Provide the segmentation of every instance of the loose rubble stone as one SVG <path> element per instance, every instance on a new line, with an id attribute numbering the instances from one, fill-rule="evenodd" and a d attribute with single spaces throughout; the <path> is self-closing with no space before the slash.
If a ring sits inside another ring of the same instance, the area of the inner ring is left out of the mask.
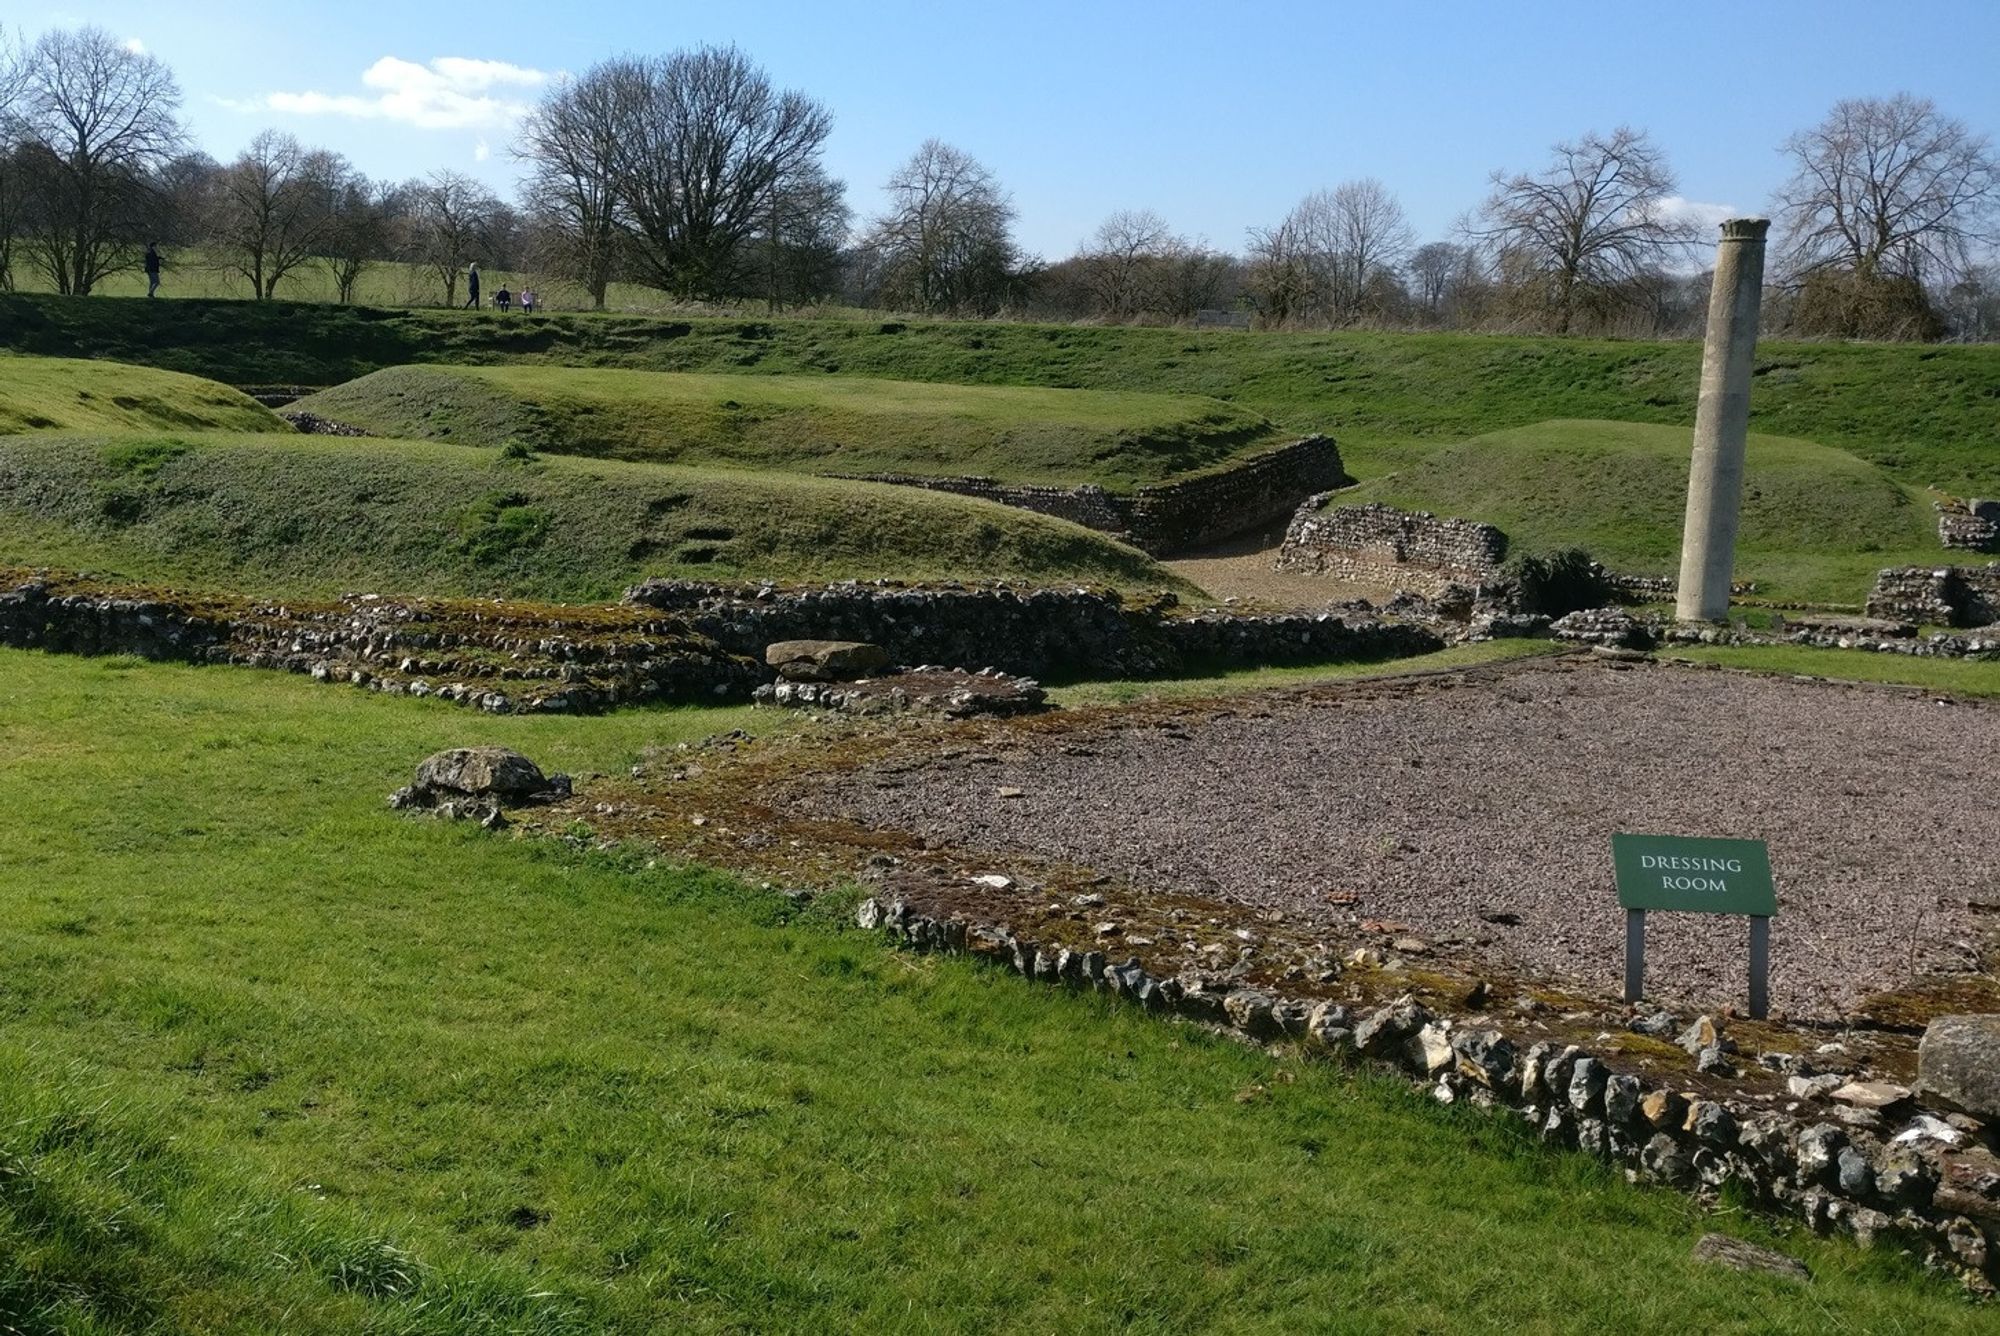
<path id="1" fill-rule="evenodd" d="M 1919 1047 L 1918 1090 L 1926 1097 L 1980 1118 L 2000 1119 L 2000 1014 L 1990 1015 L 1961 1015 L 1938 1017 L 1928 1024 Z"/>
<path id="2" fill-rule="evenodd" d="M 1801 1261 L 1776 1250 L 1721 1234 L 1709 1233 L 1698 1240 L 1692 1254 L 1695 1260 L 1726 1266 L 1737 1270 L 1763 1272 L 1801 1281 L 1811 1281 L 1810 1271 Z"/>
<path id="3" fill-rule="evenodd" d="M 1629 1075 L 1611 1075 L 1606 1081 L 1603 1095 L 1605 1114 L 1608 1121 L 1615 1125 L 1630 1124 L 1638 1113 L 1641 1087 L 1637 1078 Z"/>
<path id="4" fill-rule="evenodd" d="M 1577 1060 L 1573 1066 L 1567 1094 L 1570 1106 L 1580 1114 L 1590 1114 L 1600 1110 L 1608 1075 L 1607 1069 L 1594 1058 L 1586 1056 Z"/>
<path id="5" fill-rule="evenodd" d="M 1451 1047 L 1457 1058 L 1457 1071 L 1490 1090 L 1503 1090 L 1507 1087 L 1515 1062 L 1515 1050 L 1513 1044 L 1497 1031 L 1476 1031 L 1460 1030 L 1452 1036 Z"/>
<path id="6" fill-rule="evenodd" d="M 1734 1118 L 1724 1106 L 1712 1101 L 1697 1101 L 1690 1108 L 1684 1128 L 1704 1143 L 1722 1149 L 1734 1148 L 1738 1139 L 1738 1126 Z"/>
<path id="7" fill-rule="evenodd" d="M 868 642 L 802 639 L 773 642 L 765 648 L 765 662 L 787 680 L 821 682 L 852 680 L 885 670 L 890 664 L 889 654 L 880 646 Z"/>
<path id="8" fill-rule="evenodd" d="M 1427 1076 L 1441 1072 L 1454 1065 L 1454 1053 L 1448 1032 L 1436 1024 L 1427 1024 L 1409 1041 L 1407 1052 L 1411 1064 Z"/>
<path id="9" fill-rule="evenodd" d="M 1640 1102 L 1641 1113 L 1647 1122 L 1655 1128 L 1679 1128 L 1684 1125 L 1687 1109 L 1686 1099 L 1676 1092 L 1662 1089 L 1648 1092 Z"/>
<path id="10" fill-rule="evenodd" d="M 1379 1009 L 1361 1021 L 1355 1031 L 1356 1045 L 1369 1057 L 1388 1057 L 1397 1051 L 1431 1019 L 1429 1012 L 1417 1002 L 1405 1000 Z"/>
<path id="11" fill-rule="evenodd" d="M 1800 1132 L 1796 1143 L 1799 1179 L 1802 1183 L 1822 1184 L 1828 1181 L 1834 1173 L 1838 1156 L 1847 1145 L 1847 1137 L 1843 1129 L 1822 1122 L 1809 1127 Z"/>
<path id="12" fill-rule="evenodd" d="M 1905 1087 L 1887 1082 L 1850 1082 L 1831 1092 L 1830 1098 L 1855 1107 L 1883 1110 L 1908 1100 L 1912 1093 Z"/>
<path id="13" fill-rule="evenodd" d="M 1836 1179 L 1842 1191 L 1852 1197 L 1865 1197 L 1872 1193 L 1875 1182 L 1874 1169 L 1867 1156 L 1856 1147 L 1850 1146 L 1841 1150 L 1836 1157 Z"/>

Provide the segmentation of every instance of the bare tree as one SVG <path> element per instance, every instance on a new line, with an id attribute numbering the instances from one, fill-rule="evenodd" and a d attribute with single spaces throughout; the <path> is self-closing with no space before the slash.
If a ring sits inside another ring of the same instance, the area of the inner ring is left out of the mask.
<path id="1" fill-rule="evenodd" d="M 1406 267 L 1414 283 L 1416 299 L 1425 313 L 1433 319 L 1441 317 L 1446 296 L 1462 264 L 1462 247 L 1451 242 L 1432 242 L 1419 247 L 1411 254 Z"/>
<path id="2" fill-rule="evenodd" d="M 1378 179 L 1366 178 L 1338 185 L 1325 200 L 1325 257 L 1332 274 L 1330 293 L 1333 318 L 1349 321 L 1382 304 L 1374 297 L 1389 285 L 1384 282 L 1408 254 L 1414 238 L 1399 202 Z"/>
<path id="3" fill-rule="evenodd" d="M 399 215 L 403 194 L 386 183 L 374 183 L 358 172 L 350 172 L 331 183 L 326 234 L 319 259 L 334 284 L 337 303 L 352 304 L 358 283 L 370 263 L 390 253 L 394 226 Z"/>
<path id="4" fill-rule="evenodd" d="M 1302 208 L 1294 208 L 1278 226 L 1249 231 L 1246 290 L 1265 321 L 1281 327 L 1317 308 L 1322 300 L 1323 278 L 1318 261 L 1319 253 L 1312 223 Z"/>
<path id="5" fill-rule="evenodd" d="M 1864 274 L 1949 278 L 1967 267 L 1971 248 L 1992 238 L 2000 213 L 2000 163 L 1988 139 L 1940 113 L 1931 101 L 1899 93 L 1891 99 L 1842 99 L 1817 127 L 1789 136 L 1783 147 L 1796 163 L 1796 173 L 1775 197 L 1784 257 L 1793 275 L 1833 265 Z"/>
<path id="6" fill-rule="evenodd" d="M 589 295 L 595 309 L 604 310 L 620 230 L 619 197 L 622 139 L 643 113 L 652 72 L 643 61 L 622 57 L 603 61 L 551 90 L 523 123 L 515 154 L 530 166 L 521 199 L 540 240 L 541 261 L 556 275 L 579 283 Z"/>
<path id="7" fill-rule="evenodd" d="M 26 52 L 21 39 L 0 26 L 0 291 L 12 291 L 15 287 L 13 267 L 15 243 L 26 215 L 26 177 L 29 163 L 24 144 L 20 105 L 27 75 Z"/>
<path id="8" fill-rule="evenodd" d="M 483 258 L 481 251 L 489 243 L 491 222 L 500 205 L 498 200 L 476 180 L 446 169 L 404 186 L 410 205 L 408 240 L 410 258 L 437 277 L 446 306 L 455 305 L 458 279 L 463 268 Z"/>
<path id="9" fill-rule="evenodd" d="M 887 295 L 922 311 L 992 314 L 1003 305 L 1021 260 L 1010 233 L 1015 210 L 990 171 L 965 152 L 931 138 L 888 180 L 889 210 L 875 221 L 864 244 L 879 256 Z"/>
<path id="10" fill-rule="evenodd" d="M 17 110 L 28 171 L 27 187 L 38 224 L 30 241 L 30 252 L 61 294 L 87 295 L 107 275 L 129 265 L 141 241 L 151 174 L 169 160 L 184 138 L 176 116 L 181 94 L 170 70 L 155 57 L 129 49 L 99 27 L 44 32 L 27 53 Z"/>
<path id="11" fill-rule="evenodd" d="M 752 242 L 752 268 L 763 271 L 768 306 L 775 312 L 789 305 L 818 301 L 838 289 L 841 275 L 841 257 L 852 217 L 841 181 L 829 177 L 815 165 L 772 190 L 766 222 Z"/>
<path id="12" fill-rule="evenodd" d="M 1622 126 L 1607 137 L 1595 132 L 1554 147 L 1554 160 L 1538 174 L 1492 175 L 1492 190 L 1470 235 L 1500 251 L 1503 271 L 1539 289 L 1534 298 L 1556 333 L 1568 333 L 1584 310 L 1618 305 L 1630 283 L 1683 257 L 1698 235 L 1695 223 L 1665 208 L 1677 185 L 1665 157 L 1644 133 Z"/>
<path id="13" fill-rule="evenodd" d="M 1108 216 L 1081 250 L 1083 283 L 1097 312 L 1112 319 L 1125 319 L 1154 306 L 1153 281 L 1164 257 L 1185 244 L 1173 236 L 1165 220 L 1152 210 L 1120 210 Z"/>
<path id="14" fill-rule="evenodd" d="M 323 250 L 332 228 L 335 197 L 353 171 L 342 157 L 326 151 L 308 149 L 290 134 L 267 129 L 256 136 L 242 154 L 218 175 L 212 196 L 209 231 L 218 259 L 250 282 L 255 299 L 270 300 L 278 283 Z"/>
<path id="15" fill-rule="evenodd" d="M 744 246 L 769 216 L 773 194 L 817 171 L 820 151 L 832 125 L 825 107 L 796 91 L 776 92 L 763 72 L 736 48 L 705 47 L 643 62 L 630 103 L 621 101 L 613 195 L 636 267 L 648 283 L 681 298 L 716 296 L 736 290 L 745 279 L 742 268 Z"/>
<path id="16" fill-rule="evenodd" d="M 1881 335 L 1939 332 L 1926 287 L 1946 288 L 1971 269 L 1977 250 L 2000 229 L 2000 161 L 1987 138 L 1939 112 L 1932 101 L 1899 93 L 1890 99 L 1842 99 L 1819 125 L 1788 137 L 1783 148 L 1795 163 L 1795 174 L 1775 196 L 1784 277 L 1801 288 L 1800 317 L 1817 332 Z"/>

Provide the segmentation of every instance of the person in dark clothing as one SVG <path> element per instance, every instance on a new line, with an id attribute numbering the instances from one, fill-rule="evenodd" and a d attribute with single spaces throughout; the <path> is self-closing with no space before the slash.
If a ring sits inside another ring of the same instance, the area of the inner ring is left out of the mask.
<path id="1" fill-rule="evenodd" d="M 144 253 L 144 268 L 148 281 L 148 298 L 154 297 L 159 289 L 161 270 L 161 258 L 157 249 L 157 243 L 149 242 Z"/>
<path id="2" fill-rule="evenodd" d="M 496 293 L 494 299 L 496 307 L 504 313 L 510 311 L 512 295 L 507 287 L 503 285 Z"/>
<path id="3" fill-rule="evenodd" d="M 466 309 L 477 309 L 480 304 L 480 279 L 478 266 L 475 261 L 469 267 L 467 276 L 468 292 L 468 300 L 465 305 Z"/>

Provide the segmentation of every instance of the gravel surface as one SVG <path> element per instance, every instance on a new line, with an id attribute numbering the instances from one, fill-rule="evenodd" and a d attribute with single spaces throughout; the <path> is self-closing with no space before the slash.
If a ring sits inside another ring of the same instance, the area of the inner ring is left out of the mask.
<path id="1" fill-rule="evenodd" d="M 1609 835 L 1622 831 L 1768 839 L 1781 905 L 1773 927 L 1773 1007 L 1796 1016 L 1835 1017 L 1867 993 L 1905 984 L 1913 961 L 1921 971 L 1971 967 L 1969 896 L 1990 894 L 2000 824 L 1989 769 L 2000 748 L 2000 709 L 1902 692 L 1657 666 L 1622 669 L 1565 659 L 1490 676 L 1235 703 L 1176 721 L 1085 720 L 1065 734 L 1023 732 L 998 765 L 941 759 L 895 789 L 844 776 L 803 797 L 810 808 L 975 849 L 1024 852 L 1089 865 L 1151 890 L 1199 892 L 1347 924 L 1358 918 L 1395 920 L 1419 936 L 1482 934 L 1502 961 L 1606 991 L 1619 987 L 1624 925 L 1611 876 Z M 1744 998 L 1747 921 L 1736 917 L 1657 913 L 1649 917 L 1649 994 L 1705 1006 Z M 1518 915 L 1518 926 L 1495 924 L 1481 914 Z M 1339 894 L 1359 895 L 1354 906 L 1328 905 Z"/>

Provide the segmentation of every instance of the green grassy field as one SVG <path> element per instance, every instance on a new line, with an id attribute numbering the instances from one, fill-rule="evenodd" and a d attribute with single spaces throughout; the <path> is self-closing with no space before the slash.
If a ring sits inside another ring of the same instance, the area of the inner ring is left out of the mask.
<path id="1" fill-rule="evenodd" d="M 1689 444 L 1686 432 L 1676 428 L 1603 421 L 1550 421 L 1438 448 L 1334 500 L 1336 505 L 1375 500 L 1446 515 L 1475 517 L 1500 526 L 1516 551 L 1543 552 L 1579 545 L 1616 571 L 1638 574 L 1676 575 L 1686 496 Z M 1935 517 L 1927 497 L 1852 454 L 1809 442 L 1753 433 L 1749 445 L 1736 568 L 1738 578 L 1757 581 L 1760 597 L 1859 604 L 1880 567 L 1931 563 L 1948 559 L 1936 538 Z"/>
<path id="2" fill-rule="evenodd" d="M 249 281 L 200 250 L 165 248 L 163 282 L 158 300 L 212 299 L 247 300 L 253 296 Z M 381 307 L 444 307 L 444 291 L 436 273 L 427 267 L 393 260 L 368 263 L 356 284 L 356 304 Z M 526 272 L 482 267 L 482 295 L 488 304 L 502 286 L 517 294 L 525 282 L 536 287 L 539 305 L 545 309 L 588 310 L 589 296 L 568 283 L 535 278 Z M 314 262 L 291 272 L 278 283 L 277 299 L 297 303 L 333 303 L 338 291 L 327 267 Z M 663 292 L 634 284 L 614 283 L 606 295 L 610 311 L 652 313 L 676 308 Z M 147 283 L 142 270 L 135 268 L 109 275 L 92 295 L 100 299 L 144 299 Z M 17 262 L 13 275 L 21 293 L 54 295 L 46 275 Z M 463 271 L 455 291 L 457 303 L 466 299 Z M 745 303 L 745 310 L 760 310 L 763 303 Z"/>
<path id="3" fill-rule="evenodd" d="M 1697 343 L 1443 334 L 1275 334 L 890 320 L 688 319 L 577 315 L 502 318 L 495 313 L 395 310 L 284 303 L 59 299 L 0 295 L 0 344 L 31 352 L 110 357 L 209 375 L 233 384 L 282 381 L 329 385 L 389 366 L 418 362 L 565 364 L 660 370 L 864 375 L 910 380 L 1207 395 L 1297 429 L 1332 434 L 1360 478 L 1387 472 L 1432 446 L 1554 418 L 1627 420 L 1692 428 L 1701 352 Z M 1762 345 L 1751 408 L 1756 429 L 1850 450 L 1913 486 L 1937 485 L 1963 495 L 2000 495 L 2000 347 L 1771 343 Z"/>
<path id="4" fill-rule="evenodd" d="M 271 412 L 233 388 L 185 374 L 100 361 L 22 356 L 0 352 L 0 436 L 31 432 L 91 432 L 137 430 L 216 430 L 259 431 L 285 429 L 285 424 Z"/>
<path id="5" fill-rule="evenodd" d="M 530 366 L 450 367 L 432 365 L 390 368 L 311 396 L 297 407 L 386 436 L 497 446 L 515 438 L 542 450 L 658 462 L 823 473 L 903 473 L 989 476 L 1003 481 L 1061 485 L 1091 483 L 1121 491 L 1215 464 L 1284 439 L 1269 420 L 1217 400 L 1156 394 L 937 384 L 854 377 L 755 377 Z"/>
<path id="6" fill-rule="evenodd" d="M 1673 646 L 1661 651 L 1662 657 L 1768 673 L 1797 674 L 1843 680 L 1904 685 L 1948 694 L 1975 697 L 2000 696 L 2000 662 L 1943 659 L 1798 646 Z"/>
<path id="7" fill-rule="evenodd" d="M 968 962 L 905 956 L 834 925 L 842 910 L 803 911 L 722 876 L 395 816 L 381 801 L 420 755 L 451 744 L 502 742 L 572 772 L 620 770 L 644 748 L 780 718 L 744 710 L 633 711 L 599 718 L 494 718 L 265 673 L 0 653 L 0 806 L 37 817 L 0 825 L 0 1325 L 35 1332 L 1189 1331 L 1682 1330 L 1974 1332 L 1990 1317 L 1897 1256 L 1793 1234 L 1779 1241 L 1815 1268 L 1809 1287 L 1692 1264 L 1688 1248 L 1707 1228 L 1763 1236 L 1753 1218 L 1705 1218 L 1681 1196 L 1637 1189 L 1579 1157 L 1540 1151 L 1519 1124 L 1144 1019 L 1112 1002 L 1037 989 Z"/>
<path id="8" fill-rule="evenodd" d="M 343 591 L 591 600 L 615 597 L 630 582 L 649 575 L 778 579 L 1015 577 L 1193 591 L 1143 553 L 1080 526 L 996 504 L 914 489 L 800 476 L 556 457 L 504 458 L 502 452 L 442 444 L 273 435 L 127 433 L 107 436 L 0 436 L 0 564 L 60 567 L 134 579 L 284 596 L 326 595 Z"/>

